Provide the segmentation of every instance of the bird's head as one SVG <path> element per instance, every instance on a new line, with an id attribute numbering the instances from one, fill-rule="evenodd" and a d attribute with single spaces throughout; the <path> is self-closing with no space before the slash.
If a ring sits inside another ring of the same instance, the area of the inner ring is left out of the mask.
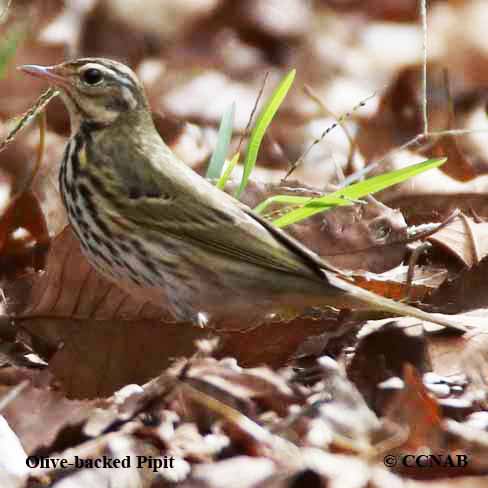
<path id="1" fill-rule="evenodd" d="M 111 125 L 122 114 L 137 111 L 148 111 L 148 103 L 142 85 L 133 71 L 123 64 L 112 60 L 97 58 L 83 58 L 52 66 L 26 65 L 19 67 L 22 71 L 45 80 L 58 88 L 70 114 L 71 119 L 72 131 L 76 132 L 81 123 L 85 122 L 102 127 Z"/>

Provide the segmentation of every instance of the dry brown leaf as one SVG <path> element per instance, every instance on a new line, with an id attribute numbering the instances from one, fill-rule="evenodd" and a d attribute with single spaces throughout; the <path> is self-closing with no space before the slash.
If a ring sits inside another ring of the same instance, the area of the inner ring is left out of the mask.
<path id="1" fill-rule="evenodd" d="M 484 391 L 487 387 L 482 379 L 485 368 L 485 360 L 481 345 L 480 337 L 481 333 L 477 331 L 468 334 L 464 337 L 430 336 L 427 341 L 429 354 L 431 359 L 433 372 L 438 375 L 455 384 L 457 383 L 463 385 L 461 389 L 454 390 L 450 387 L 450 395 L 444 399 L 439 400 L 445 416 L 449 416 L 458 420 L 465 419 L 466 415 L 479 408 L 480 404 L 486 404 Z"/>
<path id="2" fill-rule="evenodd" d="M 392 377 L 401 377 L 405 364 L 411 364 L 421 373 L 431 370 L 426 338 L 421 330 L 414 331 L 400 328 L 396 322 L 388 322 L 382 327 L 362 337 L 356 348 L 355 354 L 348 366 L 348 376 L 362 394 L 368 404 L 374 408 L 378 415 L 382 415 L 385 406 L 382 392 L 378 390 L 378 384 Z"/>
<path id="3" fill-rule="evenodd" d="M 451 254 L 460 260 L 465 266 L 469 268 L 480 263 L 485 258 L 488 253 L 488 222 L 477 223 L 471 218 L 461 214 L 461 215 L 432 235 L 427 239 L 430 241 L 441 246 Z"/>
<path id="4" fill-rule="evenodd" d="M 75 330 L 71 330 L 64 341 L 63 347 L 55 353 L 49 362 L 49 369 L 61 384 L 64 390 L 70 397 L 81 398 L 106 397 L 127 383 L 143 383 L 158 374 L 178 357 L 190 357 L 195 351 L 194 341 L 208 336 L 206 331 L 187 324 L 171 324 L 156 320 L 139 321 L 135 320 L 113 320 L 95 321 L 77 321 Z"/>
<path id="5" fill-rule="evenodd" d="M 444 67 L 438 67 L 435 71 L 430 70 L 428 80 L 428 89 L 429 93 L 427 102 L 429 105 L 429 130 L 433 132 L 438 132 L 455 129 L 464 129 L 465 127 L 460 126 L 455 112 L 457 108 L 455 101 L 452 98 L 450 91 L 448 74 Z M 463 152 L 457 139 L 452 135 L 446 135 L 433 139 L 433 147 L 427 149 L 425 154 L 431 158 L 440 157 L 446 157 L 447 161 L 441 166 L 441 171 L 455 180 L 463 182 L 471 180 L 483 172 L 476 171 L 480 168 L 474 166 L 473 158 Z"/>
<path id="6" fill-rule="evenodd" d="M 408 285 L 408 267 L 404 266 L 400 266 L 378 276 L 370 273 L 360 274 L 356 273 L 353 275 L 356 283 L 360 286 L 376 293 L 382 296 L 386 296 L 396 300 L 403 300 L 407 297 L 412 300 L 422 302 L 433 292 L 438 289 L 447 277 L 447 271 L 440 269 L 424 267 L 415 269 L 411 286 Z"/>
<path id="7" fill-rule="evenodd" d="M 488 217 L 488 206 L 486 196 L 488 185 L 488 176 L 481 176 L 465 183 L 457 182 L 444 175 L 437 170 L 430 170 L 431 175 L 426 178 L 416 176 L 412 182 L 406 182 L 383 192 L 382 195 L 383 201 L 393 208 L 397 208 L 401 210 L 409 224 L 416 224 L 439 222 L 446 218 L 458 209 L 468 215 L 473 211 L 482 218 Z M 439 181 L 435 188 L 431 185 L 433 180 Z"/>
<path id="8" fill-rule="evenodd" d="M 358 142 L 363 154 L 369 159 L 381 157 L 389 151 L 403 144 L 424 132 L 422 117 L 422 64 L 407 67 L 398 73 L 392 84 L 382 97 L 378 111 L 371 119 L 363 121 L 358 136 Z M 439 169 L 454 180 L 461 182 L 467 182 L 486 172 L 480 160 L 480 151 L 466 144 L 462 145 L 453 134 L 442 136 L 431 136 L 421 142 L 430 142 L 422 153 L 431 158 L 446 157 L 448 161 Z M 457 108 L 456 99 L 452 100 L 449 90 L 449 82 L 444 66 L 432 63 L 428 65 L 427 81 L 428 129 L 430 133 L 467 128 L 458 124 L 453 106 Z M 461 104 L 468 95 L 464 93 L 457 96 Z M 483 103 L 483 97 L 478 93 L 479 104 Z M 465 115 L 462 120 L 467 121 Z"/>
<path id="9" fill-rule="evenodd" d="M 464 368 L 462 363 L 466 348 L 469 342 L 469 337 L 464 337 L 430 336 L 427 341 L 429 354 L 432 364 L 432 370 L 436 373 L 442 376 L 460 375 L 465 373 Z"/>
<path id="10" fill-rule="evenodd" d="M 446 157 L 447 159 L 446 163 L 441 168 L 443 172 L 452 178 L 458 181 L 463 182 L 471 181 L 476 177 L 478 173 L 473 166 L 472 162 L 461 150 L 460 145 L 453 135 L 445 135 L 436 140 L 434 146 L 431 150 L 427 151 L 427 155 L 432 158 L 441 157 Z M 451 121 L 447 128 L 443 128 L 440 130 L 447 130 L 455 128 Z"/>
<path id="11" fill-rule="evenodd" d="M 399 147 L 423 132 L 422 107 L 422 75 L 423 68 L 421 64 L 415 64 L 404 67 L 396 73 L 386 90 L 382 95 L 377 112 L 373 117 L 361 121 L 357 141 L 364 157 L 368 160 L 380 158 L 393 149 Z M 428 74 L 427 79 L 428 86 L 427 101 L 429 107 L 428 114 L 429 130 L 434 131 L 449 129 L 449 99 L 446 87 L 444 72 L 444 67 L 436 63 L 430 63 L 427 67 Z M 449 160 L 444 166 L 451 164 Z"/>
<path id="12" fill-rule="evenodd" d="M 468 461 L 457 468 L 457 476 L 468 475 L 474 473 L 484 473 L 486 466 L 486 454 L 488 447 L 488 436 L 483 432 L 477 438 L 475 429 L 463 425 L 446 418 L 442 415 L 439 404 L 427 391 L 420 376 L 411 365 L 406 365 L 405 370 L 405 388 L 399 394 L 389 409 L 388 418 L 408 428 L 405 441 L 394 450 L 397 456 L 401 457 L 411 453 L 423 453 L 441 455 L 444 460 L 450 455 L 453 465 L 457 465 L 457 455 L 463 456 Z M 446 477 L 446 466 L 431 465 L 431 469 L 414 472 L 400 461 L 396 466 L 396 470 L 406 476 L 428 479 L 442 478 Z"/>
<path id="13" fill-rule="evenodd" d="M 476 309 L 485 309 L 488 305 L 488 300 L 486 274 L 485 268 L 488 268 L 488 260 L 484 259 L 478 266 L 458 272 L 452 279 L 447 281 L 437 290 L 427 298 L 426 302 L 430 305 L 434 306 L 439 311 L 443 313 L 459 313 L 465 311 Z M 480 324 L 484 314 L 480 312 Z"/>
<path id="14" fill-rule="evenodd" d="M 4 408 L 3 414 L 19 438 L 28 455 L 39 449 L 46 449 L 49 453 L 49 448 L 61 430 L 68 427 L 72 427 L 72 443 L 75 438 L 82 439 L 78 424 L 86 419 L 98 404 L 94 402 L 68 400 L 59 392 L 53 391 L 46 388 L 40 389 L 29 386 Z"/>
<path id="15" fill-rule="evenodd" d="M 193 340 L 203 336 L 204 331 L 185 324 L 166 323 L 164 319 L 168 317 L 162 303 L 158 307 L 145 298 L 134 298 L 97 274 L 85 259 L 70 229 L 66 228 L 53 242 L 44 273 L 30 274 L 7 285 L 5 292 L 10 306 L 8 311 L 16 317 L 20 326 L 51 351 L 57 351 L 49 366 L 69 394 L 80 397 L 108 394 L 127 382 L 142 382 L 157 374 L 167 365 L 170 358 L 193 353 Z"/>
<path id="16" fill-rule="evenodd" d="M 402 453 L 416 452 L 420 449 L 425 449 L 436 452 L 445 445 L 445 433 L 442 428 L 442 422 L 441 411 L 436 401 L 430 396 L 425 387 L 419 374 L 413 366 L 407 364 L 404 368 L 404 374 L 405 388 L 398 394 L 396 399 L 389 406 L 386 416 L 392 421 L 403 426 L 408 427 L 408 437 L 405 441 L 398 449 Z"/>
<path id="17" fill-rule="evenodd" d="M 62 317 L 75 319 L 116 320 L 162 319 L 169 316 L 165 312 L 163 300 L 157 306 L 148 298 L 133 298 L 97 273 L 93 269 L 82 254 L 80 247 L 70 228 L 67 228 L 53 240 L 46 265 L 46 271 L 38 274 L 31 274 L 16 282 L 8 283 L 5 292 L 11 305 L 10 310 L 16 317 L 25 319 L 39 317 Z"/>
<path id="18" fill-rule="evenodd" d="M 5 292 L 8 302 L 8 311 L 16 317 L 19 325 L 30 334 L 40 351 L 51 356 L 50 368 L 70 395 L 78 397 L 105 395 L 130 382 L 143 382 L 159 373 L 175 357 L 191 355 L 194 350 L 193 341 L 206 336 L 211 332 L 186 324 L 176 324 L 170 320 L 162 302 L 158 304 L 147 299 L 130 296 L 94 271 L 84 257 L 70 229 L 66 228 L 52 243 L 45 273 L 31 274 L 6 285 Z M 222 338 L 221 355 L 231 354 L 239 358 L 245 364 L 256 365 L 264 362 L 278 366 L 290 359 L 300 346 L 310 335 L 315 336 L 326 333 L 333 337 L 343 331 L 343 326 L 333 315 L 329 317 L 296 319 L 292 321 L 258 324 L 247 333 L 229 330 L 224 325 L 213 332 Z"/>
<path id="19" fill-rule="evenodd" d="M 4 280 L 7 276 L 12 279 L 24 273 L 28 270 L 39 270 L 43 268 L 49 243 L 49 236 L 46 222 L 38 201 L 39 200 L 29 191 L 23 193 L 10 204 L 0 221 L 0 259 L 1 275 Z"/>

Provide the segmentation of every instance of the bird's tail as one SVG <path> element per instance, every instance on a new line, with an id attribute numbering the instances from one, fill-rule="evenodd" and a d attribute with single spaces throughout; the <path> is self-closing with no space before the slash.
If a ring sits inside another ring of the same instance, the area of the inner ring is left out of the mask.
<path id="1" fill-rule="evenodd" d="M 447 317 L 439 314 L 434 314 L 426 312 L 409 305 L 403 304 L 376 294 L 357 286 L 329 271 L 323 270 L 329 283 L 347 294 L 349 298 L 353 298 L 374 310 L 389 312 L 398 316 L 409 316 L 417 318 L 420 320 L 434 323 L 461 331 L 467 330 L 463 325 L 459 324 Z"/>

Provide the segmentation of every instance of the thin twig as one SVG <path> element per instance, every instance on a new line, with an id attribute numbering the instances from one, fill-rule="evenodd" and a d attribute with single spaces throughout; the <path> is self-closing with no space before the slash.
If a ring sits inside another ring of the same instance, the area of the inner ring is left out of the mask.
<path id="1" fill-rule="evenodd" d="M 361 101 L 349 111 L 343 114 L 337 118 L 337 122 L 334 123 L 322 132 L 322 134 L 312 142 L 309 146 L 302 154 L 297 161 L 292 164 L 288 171 L 283 179 L 284 182 L 305 159 L 314 146 L 320 143 L 332 130 L 341 125 L 341 123 L 352 115 L 356 111 L 360 108 L 366 105 L 366 104 L 370 99 L 374 98 L 377 94 L 375 91 L 373 94 L 367 97 Z"/>
<path id="2" fill-rule="evenodd" d="M 34 105 L 27 111 L 22 115 L 20 119 L 15 125 L 13 129 L 9 132 L 4 140 L 0 142 L 0 152 L 4 150 L 8 144 L 12 142 L 20 131 L 29 124 L 32 119 L 38 114 L 43 111 L 46 106 L 52 98 L 53 98 L 58 94 L 57 90 L 53 88 L 49 88 L 39 97 Z"/>
<path id="3" fill-rule="evenodd" d="M 460 210 L 455 208 L 442 222 L 433 224 L 424 224 L 418 227 L 413 226 L 409 228 L 409 234 L 405 243 L 409 243 L 414 242 L 418 240 L 425 239 L 429 237 L 438 232 L 450 224 L 460 215 Z M 419 231 L 419 228 L 424 229 Z"/>
<path id="4" fill-rule="evenodd" d="M 488 133 L 488 129 L 450 129 L 452 130 L 436 131 L 428 132 L 427 136 L 430 137 L 457 136 L 460 136 L 473 134 L 484 133 Z"/>
<path id="5" fill-rule="evenodd" d="M 30 188 L 42 165 L 42 161 L 44 156 L 47 127 L 46 115 L 45 111 L 38 112 L 37 118 L 39 130 L 39 141 L 37 153 L 36 160 L 34 167 L 29 177 L 26 182 L 24 191 L 28 191 Z"/>
<path id="6" fill-rule="evenodd" d="M 427 241 L 422 243 L 413 250 L 410 256 L 408 263 L 407 275 L 406 280 L 406 288 L 404 294 L 404 298 L 408 301 L 410 301 L 413 288 L 412 286 L 415 272 L 415 268 L 417 264 L 421 254 L 422 254 L 432 247 L 431 243 Z"/>
<path id="7" fill-rule="evenodd" d="M 382 164 L 393 154 L 417 145 L 421 145 L 427 142 L 428 140 L 445 136 L 461 136 L 479 133 L 488 133 L 488 129 L 452 129 L 440 131 L 429 131 L 428 115 L 428 102 L 427 98 L 428 92 L 427 66 L 428 56 L 427 0 L 420 0 L 419 6 L 423 35 L 423 56 L 422 79 L 422 107 L 423 131 L 407 141 L 400 146 L 392 149 L 375 161 L 369 164 L 361 170 L 356 172 L 344 179 L 339 186 L 344 187 L 354 182 L 359 180 L 377 168 Z M 285 181 L 304 159 L 313 147 L 320 142 L 327 134 L 351 114 L 347 113 L 339 118 L 337 122 L 323 132 L 320 137 L 315 140 L 311 144 L 293 165 L 292 165 L 283 179 Z M 362 102 L 357 106 L 352 109 L 354 111 L 375 95 L 375 93 Z"/>
<path id="8" fill-rule="evenodd" d="M 335 119 L 336 123 L 340 126 L 344 133 L 349 143 L 349 151 L 347 163 L 348 168 L 351 165 L 357 148 L 357 144 L 351 135 L 347 127 L 340 118 L 329 109 L 326 106 L 324 102 L 321 98 L 309 85 L 305 85 L 304 90 L 305 94 L 311 98 L 314 102 L 318 104 L 324 114 Z"/>
<path id="9" fill-rule="evenodd" d="M 427 135 L 429 133 L 428 118 L 427 95 L 427 66 L 428 50 L 427 45 L 428 41 L 427 20 L 427 9 L 426 0 L 420 0 L 420 16 L 422 25 L 423 35 L 423 56 L 422 79 L 422 103 L 423 125 L 423 134 Z"/>
<path id="10" fill-rule="evenodd" d="M 411 147 L 412 146 L 425 142 L 426 136 L 425 134 L 419 134 L 414 137 L 403 144 L 390 150 L 378 159 L 367 166 L 346 178 L 339 186 L 344 187 L 360 179 L 368 174 L 379 166 L 393 154 Z"/>
<path id="11" fill-rule="evenodd" d="M 390 150 L 375 161 L 374 161 L 364 168 L 349 176 L 341 183 L 340 187 L 344 187 L 360 179 L 368 174 L 385 162 L 391 155 L 416 145 L 421 145 L 425 143 L 430 139 L 434 139 L 446 136 L 464 136 L 474 134 L 484 134 L 488 133 L 488 129 L 450 129 L 452 130 L 434 131 L 427 133 L 429 134 L 420 133 L 403 144 Z"/>
<path id="12" fill-rule="evenodd" d="M 239 153 L 243 142 L 244 138 L 248 136 L 250 127 L 252 122 L 259 103 L 262 97 L 266 84 L 267 80 L 269 76 L 269 72 L 266 72 L 259 92 L 252 110 L 247 124 L 245 129 L 240 139 L 236 153 Z"/>
<path id="13" fill-rule="evenodd" d="M 358 180 L 371 172 L 378 167 L 394 153 L 407 149 L 415 145 L 419 145 L 424 143 L 431 139 L 447 136 L 461 136 L 479 133 L 488 133 L 488 129 L 453 129 L 438 131 L 429 131 L 428 116 L 428 103 L 427 99 L 428 85 L 427 71 L 428 51 L 428 36 L 427 13 L 427 0 L 420 0 L 419 9 L 423 33 L 423 55 L 422 78 L 422 106 L 423 132 L 417 135 L 400 146 L 389 151 L 379 159 L 369 164 L 363 169 L 348 177 L 342 182 L 341 186 L 346 186 Z"/>

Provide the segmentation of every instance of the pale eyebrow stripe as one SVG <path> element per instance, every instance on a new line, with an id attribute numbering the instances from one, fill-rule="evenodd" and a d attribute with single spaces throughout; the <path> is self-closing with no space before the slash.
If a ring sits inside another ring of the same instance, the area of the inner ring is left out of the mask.
<path id="1" fill-rule="evenodd" d="M 119 76 L 124 79 L 129 81 L 133 85 L 135 85 L 133 77 L 127 73 L 123 72 L 117 68 L 112 66 L 111 67 L 107 67 L 105 68 L 111 70 L 114 72 Z"/>
<path id="2" fill-rule="evenodd" d="M 134 76 L 129 73 L 127 73 L 114 66 L 108 64 L 104 64 L 98 61 L 99 62 L 86 63 L 86 60 L 84 64 L 92 64 L 94 69 L 98 69 L 104 73 L 107 73 L 107 75 L 111 75 L 119 83 L 130 91 L 135 100 L 139 102 L 143 101 L 143 97 L 141 97 L 140 90 L 137 82 L 134 78 Z"/>

